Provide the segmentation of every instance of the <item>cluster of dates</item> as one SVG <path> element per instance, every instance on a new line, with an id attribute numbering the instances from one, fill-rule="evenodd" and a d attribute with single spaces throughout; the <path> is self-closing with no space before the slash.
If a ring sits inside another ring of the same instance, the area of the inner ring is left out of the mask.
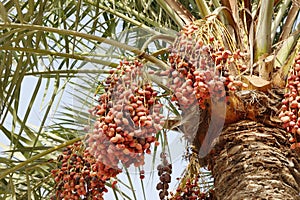
<path id="1" fill-rule="evenodd" d="M 172 167 L 172 165 L 168 162 L 166 153 L 162 152 L 160 155 L 162 163 L 157 166 L 158 174 L 160 182 L 157 184 L 156 189 L 161 192 L 159 192 L 159 197 L 160 199 L 164 199 L 169 195 L 168 188 L 169 190 L 169 185 L 171 181 Z"/>
<path id="2" fill-rule="evenodd" d="M 51 199 L 56 199 L 65 200 L 72 199 L 72 200 L 85 199 L 83 198 L 96 200 L 103 199 L 103 195 L 107 190 L 105 184 L 111 177 L 115 177 L 120 171 L 116 169 L 109 168 L 102 163 L 97 161 L 85 148 L 85 147 L 81 141 L 80 141 L 66 147 L 61 155 L 57 158 L 58 164 L 58 168 L 51 171 L 52 176 L 54 177 L 55 183 L 55 196 L 51 197 Z"/>
<path id="3" fill-rule="evenodd" d="M 155 135 L 161 130 L 164 123 L 163 116 L 160 112 L 162 106 L 157 99 L 157 93 L 152 87 L 150 82 L 143 77 L 142 67 L 142 63 L 136 60 L 132 62 L 126 61 L 122 61 L 119 66 L 102 84 L 104 92 L 99 96 L 98 105 L 90 112 L 98 118 L 94 125 L 93 131 L 86 140 L 90 153 L 98 160 L 111 167 L 118 168 L 118 164 L 122 163 L 125 167 L 129 167 L 132 163 L 136 167 L 144 165 L 144 153 L 151 153 L 150 147 L 152 143 L 159 145 Z"/>
<path id="4" fill-rule="evenodd" d="M 94 108 L 89 112 L 96 117 L 92 132 L 88 133 L 84 144 L 80 141 L 68 146 L 58 158 L 58 168 L 52 170 L 52 174 L 56 183 L 55 188 L 55 195 L 51 199 L 103 199 L 103 194 L 108 191 L 105 187 L 106 181 L 122 172 L 119 166 L 120 163 L 126 167 L 133 165 L 137 167 L 144 165 L 144 153 L 151 154 L 151 144 L 159 145 L 156 135 L 162 128 L 164 123 L 163 116 L 160 112 L 162 107 L 157 98 L 157 93 L 146 79 L 144 79 L 142 69 L 142 63 L 138 61 L 129 62 L 127 61 L 122 61 L 116 70 L 112 71 L 110 75 L 103 81 L 97 104 Z M 140 170 L 140 178 L 143 179 L 145 175 L 144 170 Z M 116 183 L 114 181 L 112 188 Z"/>
<path id="5" fill-rule="evenodd" d="M 212 190 L 208 192 L 204 193 L 205 192 L 201 192 L 199 185 L 199 176 L 195 176 L 195 177 L 187 179 L 183 187 L 178 187 L 175 194 L 172 193 L 170 198 L 168 199 L 171 200 L 183 200 L 187 199 L 196 200 L 211 200 L 215 199 L 213 196 L 213 192 Z"/>
<path id="6" fill-rule="evenodd" d="M 291 69 L 286 87 L 286 92 L 282 101 L 281 113 L 279 115 L 280 118 L 283 123 L 283 127 L 290 133 L 292 134 L 292 136 L 289 141 L 293 144 L 291 144 L 291 149 L 293 149 L 300 148 L 300 51 L 297 56 L 295 58 L 294 63 Z"/>
<path id="7" fill-rule="evenodd" d="M 245 58 L 245 54 L 238 50 L 234 52 L 227 50 L 215 41 L 213 36 L 206 41 L 204 41 L 203 37 L 199 37 L 199 26 L 192 24 L 184 27 L 170 49 L 169 61 L 171 68 L 165 71 L 161 72 L 161 75 L 168 76 L 169 80 L 169 86 L 174 92 L 173 100 L 178 102 L 178 103 L 183 109 L 195 104 L 196 102 L 203 109 L 207 108 L 207 103 L 212 96 L 216 101 L 225 100 L 226 95 L 230 92 L 243 87 L 247 87 L 247 85 L 239 80 L 235 80 L 235 77 L 229 73 L 229 66 L 234 65 L 235 70 L 241 72 L 247 69 L 246 65 L 242 64 Z"/>

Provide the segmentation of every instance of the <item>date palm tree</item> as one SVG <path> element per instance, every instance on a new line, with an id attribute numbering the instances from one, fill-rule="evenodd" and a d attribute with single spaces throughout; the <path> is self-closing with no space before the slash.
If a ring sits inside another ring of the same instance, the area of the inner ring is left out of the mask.
<path id="1" fill-rule="evenodd" d="M 159 91 L 158 97 L 166 109 L 163 127 L 155 137 L 160 141 L 162 152 L 172 152 L 173 146 L 167 146 L 173 130 L 179 132 L 187 142 L 186 156 L 188 164 L 178 184 L 178 190 L 166 194 L 166 174 L 161 186 L 157 186 L 159 195 L 148 199 L 258 199 L 300 199 L 300 170 L 298 124 L 299 95 L 298 91 L 300 63 L 300 37 L 299 2 L 292 0 L 237 1 L 219 0 L 206 1 L 202 0 L 127 0 L 115 1 L 111 0 L 21 1 L 3 0 L 0 4 L 0 131 L 1 159 L 0 166 L 0 197 L 4 199 L 48 199 L 54 194 L 58 186 L 50 171 L 58 167 L 63 149 L 77 143 L 85 138 L 87 125 L 96 122 L 86 110 L 95 106 L 95 96 L 103 94 L 102 82 L 126 60 L 139 60 L 148 74 L 145 79 Z M 124 176 L 116 176 L 121 186 L 116 187 L 112 180 L 105 183 L 113 192 L 115 199 L 137 199 L 127 165 L 122 170 L 129 180 L 128 184 L 122 182 Z M 190 81 L 194 91 L 187 94 L 171 86 L 175 83 L 181 89 L 180 81 Z M 210 170 L 209 177 L 203 178 L 203 168 Z M 192 94 L 194 105 L 183 99 Z M 153 158 L 158 155 L 158 148 L 154 147 L 152 153 Z M 132 197 L 122 190 L 128 188 L 133 192 Z M 141 180 L 145 200 L 147 193 Z M 208 68 L 200 68 L 203 60 Z M 164 79 L 161 74 L 167 74 L 170 79 Z M 216 79 L 208 79 L 211 74 Z M 162 163 L 166 161 L 162 153 Z M 188 70 L 184 75 L 182 69 Z"/>

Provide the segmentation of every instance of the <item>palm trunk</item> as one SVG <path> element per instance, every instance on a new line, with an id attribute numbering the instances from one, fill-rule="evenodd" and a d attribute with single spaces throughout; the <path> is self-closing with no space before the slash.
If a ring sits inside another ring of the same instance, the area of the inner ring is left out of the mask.
<path id="1" fill-rule="evenodd" d="M 224 129 L 218 140 L 218 143 L 210 163 L 215 184 L 215 194 L 217 199 L 224 200 L 273 199 L 300 199 L 300 160 L 298 155 L 290 150 L 286 132 L 278 128 L 268 127 L 260 123 L 247 120 L 230 125 Z"/>

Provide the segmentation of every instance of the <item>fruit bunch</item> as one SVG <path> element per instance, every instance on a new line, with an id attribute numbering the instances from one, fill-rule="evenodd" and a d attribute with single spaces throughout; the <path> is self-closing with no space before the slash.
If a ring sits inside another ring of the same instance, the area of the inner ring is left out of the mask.
<path id="1" fill-rule="evenodd" d="M 198 185 L 198 176 L 194 177 L 196 178 L 191 179 L 187 179 L 184 186 L 182 187 L 178 187 L 176 190 L 176 195 L 171 195 L 173 196 L 169 199 L 172 200 L 176 200 L 193 199 L 200 199 L 199 197 L 203 196 L 203 194 L 201 194 L 200 189 Z"/>
<path id="2" fill-rule="evenodd" d="M 171 198 L 170 196 L 169 200 L 184 200 L 188 199 L 193 200 L 210 200 L 214 199 L 213 196 L 213 190 L 211 190 L 205 193 L 203 192 L 201 192 L 201 190 L 199 186 L 199 175 L 191 178 L 188 178 L 185 183 L 177 188 L 175 194 L 171 193 Z"/>
<path id="3" fill-rule="evenodd" d="M 179 105 L 184 109 L 197 102 L 201 108 L 205 109 L 210 98 L 214 96 L 214 100 L 224 100 L 228 92 L 247 86 L 239 80 L 235 80 L 235 76 L 237 72 L 241 72 L 247 69 L 246 65 L 243 64 L 245 59 L 245 54 L 238 50 L 234 52 L 225 49 L 224 44 L 221 44 L 215 40 L 213 35 L 211 32 L 203 33 L 203 27 L 196 22 L 184 27 L 175 41 L 170 48 L 169 61 L 171 68 L 161 73 L 161 75 L 167 75 L 170 80 L 169 83 L 170 83 L 169 87 L 174 91 L 173 100 L 178 102 Z M 211 35 L 208 39 L 205 35 Z"/>
<path id="4" fill-rule="evenodd" d="M 56 183 L 55 188 L 55 197 L 52 197 L 52 199 L 72 200 L 92 198 L 90 199 L 103 199 L 103 193 L 108 191 L 105 186 L 105 182 L 111 178 L 116 176 L 120 171 L 115 169 L 109 168 L 101 163 L 96 161 L 94 157 L 85 149 L 85 147 L 80 140 L 72 145 L 67 146 L 64 150 L 62 154 L 58 158 L 58 168 L 51 171 L 53 177 Z"/>
<path id="5" fill-rule="evenodd" d="M 157 166 L 158 174 L 160 182 L 157 184 L 156 189 L 161 192 L 159 192 L 159 198 L 161 199 L 165 199 L 169 194 L 168 190 L 169 188 L 169 184 L 171 181 L 172 165 L 168 163 L 166 153 L 162 152 L 160 156 L 161 158 L 162 163 Z"/>
<path id="6" fill-rule="evenodd" d="M 282 105 L 281 110 L 279 117 L 283 123 L 283 126 L 287 131 L 288 132 L 292 134 L 292 137 L 288 140 L 292 143 L 291 145 L 291 149 L 300 148 L 300 51 L 297 56 L 295 58 L 294 63 L 291 69 L 286 87 L 286 92 L 282 101 Z"/>
<path id="7" fill-rule="evenodd" d="M 122 61 L 118 67 L 102 84 L 104 92 L 99 97 L 98 104 L 90 112 L 97 117 L 94 127 L 93 132 L 89 134 L 87 141 L 90 152 L 99 160 L 105 164 L 117 169 L 120 162 L 128 168 L 132 163 L 137 168 L 144 164 L 144 153 L 151 153 L 150 147 L 152 143 L 159 144 L 156 139 L 156 135 L 162 128 L 163 120 L 163 116 L 160 112 L 162 105 L 158 102 L 157 93 L 153 88 L 151 84 L 143 75 L 143 64 L 137 60 L 132 62 Z"/>

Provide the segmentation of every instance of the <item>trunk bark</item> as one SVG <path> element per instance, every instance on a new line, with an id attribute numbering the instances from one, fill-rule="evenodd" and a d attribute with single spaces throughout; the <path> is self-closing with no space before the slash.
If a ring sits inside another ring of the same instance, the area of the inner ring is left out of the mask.
<path id="1" fill-rule="evenodd" d="M 244 120 L 236 123 L 232 124 L 225 128 L 219 138 L 210 156 L 209 163 L 214 178 L 215 192 L 216 198 L 222 200 L 246 200 L 269 199 L 300 200 L 300 159 L 296 152 L 291 151 L 287 134 L 284 130 L 274 127 L 269 126 L 250 120 Z"/>

